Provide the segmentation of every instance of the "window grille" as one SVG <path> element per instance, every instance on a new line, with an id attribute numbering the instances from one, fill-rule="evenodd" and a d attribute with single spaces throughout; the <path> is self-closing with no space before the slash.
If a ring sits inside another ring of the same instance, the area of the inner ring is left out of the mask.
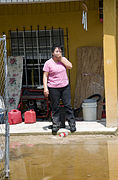
<path id="1" fill-rule="evenodd" d="M 46 60 L 48 60 L 52 55 L 51 50 L 53 45 L 56 44 L 61 45 L 63 56 L 64 54 L 64 30 L 60 28 L 47 30 L 45 26 L 45 29 L 43 30 L 39 30 L 39 28 L 36 30 L 32 30 L 32 26 L 30 31 L 26 31 L 24 27 L 24 29 L 23 31 L 19 31 L 18 29 L 15 31 L 10 31 L 11 49 L 11 55 L 14 56 L 23 56 L 23 87 L 42 87 L 43 83 L 43 66 Z"/>
<path id="2" fill-rule="evenodd" d="M 69 2 L 69 1 L 79 1 L 79 0 L 0 0 L 0 3 L 21 3 L 22 2 L 22 3 L 24 2 L 25 3 L 29 2 L 30 4 L 31 2 L 48 3 L 50 2 L 51 3 L 51 2 L 66 2 L 66 1 Z M 80 0 L 80 1 L 82 1 Z"/>

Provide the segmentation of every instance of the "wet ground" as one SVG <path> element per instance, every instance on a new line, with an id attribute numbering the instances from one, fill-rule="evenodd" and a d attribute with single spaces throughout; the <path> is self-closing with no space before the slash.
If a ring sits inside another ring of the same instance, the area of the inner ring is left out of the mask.
<path id="1" fill-rule="evenodd" d="M 109 136 L 101 135 L 69 135 L 65 137 L 54 136 L 50 135 L 36 135 L 34 136 L 30 135 L 28 136 L 11 136 L 10 139 L 10 180 L 118 180 L 118 137 L 113 135 Z"/>

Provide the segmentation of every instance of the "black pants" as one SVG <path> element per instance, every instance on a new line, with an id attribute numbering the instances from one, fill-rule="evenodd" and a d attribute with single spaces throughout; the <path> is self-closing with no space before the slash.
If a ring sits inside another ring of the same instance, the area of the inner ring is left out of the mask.
<path id="1" fill-rule="evenodd" d="M 60 127 L 60 122 L 61 124 L 60 119 L 60 100 L 61 98 L 65 109 L 66 115 L 66 120 L 68 120 L 68 122 L 70 126 L 70 127 L 75 126 L 75 120 L 72 109 L 71 102 L 70 86 L 68 84 L 66 87 L 60 88 L 49 88 L 49 95 L 51 103 L 52 113 L 52 118 L 53 126 L 57 131 Z"/>

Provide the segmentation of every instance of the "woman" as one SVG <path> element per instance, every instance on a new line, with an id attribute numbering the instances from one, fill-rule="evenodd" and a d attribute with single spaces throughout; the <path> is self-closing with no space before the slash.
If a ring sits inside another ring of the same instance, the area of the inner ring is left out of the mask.
<path id="1" fill-rule="evenodd" d="M 59 106 L 60 100 L 61 98 L 66 112 L 66 118 L 68 121 L 70 128 L 71 133 L 76 131 L 75 122 L 75 121 L 72 109 L 71 102 L 70 88 L 67 74 L 66 69 L 70 69 L 72 68 L 72 64 L 64 57 L 62 57 L 62 52 L 61 47 L 57 46 L 56 46 L 52 48 L 52 58 L 46 61 L 43 68 L 44 74 L 43 72 L 43 77 L 44 93 L 45 97 L 50 97 L 51 104 L 52 110 L 52 119 L 53 125 L 52 130 L 52 134 L 56 135 L 58 130 L 59 130 L 61 122 L 60 121 Z"/>

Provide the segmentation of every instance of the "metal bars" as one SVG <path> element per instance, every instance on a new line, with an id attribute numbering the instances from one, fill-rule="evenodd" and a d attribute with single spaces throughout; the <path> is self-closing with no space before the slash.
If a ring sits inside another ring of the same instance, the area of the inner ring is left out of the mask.
<path id="1" fill-rule="evenodd" d="M 57 44 L 62 46 L 63 54 L 64 56 L 65 54 L 67 58 L 69 58 L 68 43 L 68 31 L 66 28 L 65 34 L 63 29 L 59 27 L 58 29 L 54 29 L 53 26 L 51 29 L 47 29 L 46 26 L 45 26 L 43 30 L 39 28 L 39 25 L 37 26 L 37 30 L 33 30 L 32 25 L 29 31 L 26 30 L 24 26 L 23 31 L 19 31 L 17 27 L 16 31 L 12 31 L 10 30 L 11 50 L 11 55 L 14 56 L 23 56 L 24 60 L 23 67 L 23 87 L 31 87 L 29 88 L 36 87 L 42 87 L 43 83 L 42 78 L 43 80 L 43 66 L 46 60 L 48 60 L 52 55 L 51 50 L 53 45 Z"/>
<path id="2" fill-rule="evenodd" d="M 9 176 L 9 128 L 7 114 L 7 109 L 8 101 L 7 103 L 8 98 L 7 89 L 8 89 L 7 82 L 7 59 L 6 42 L 6 37 L 4 34 L 3 37 L 0 37 L 0 179 L 4 179 Z"/>
<path id="3" fill-rule="evenodd" d="M 23 3 L 29 2 L 29 3 L 33 2 L 44 3 L 48 3 L 51 2 L 49 3 L 54 2 L 64 2 L 68 1 L 66 2 L 73 1 L 86 1 L 84 0 L 0 0 L 0 3 L 21 3 L 25 2 Z"/>

